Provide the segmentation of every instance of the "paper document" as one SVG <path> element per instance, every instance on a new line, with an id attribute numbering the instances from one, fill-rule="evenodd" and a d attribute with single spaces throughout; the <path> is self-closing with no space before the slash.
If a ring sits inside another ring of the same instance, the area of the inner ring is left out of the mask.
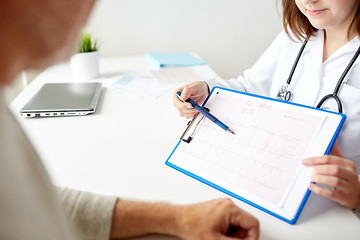
<path id="1" fill-rule="evenodd" d="M 187 83 L 200 80 L 207 80 L 219 77 L 209 66 L 193 66 L 191 67 L 165 68 L 163 69 L 149 70 L 145 72 L 133 73 L 130 74 L 117 76 L 112 79 L 112 85 L 117 91 L 123 93 L 127 93 L 139 97 L 155 97 L 160 96 L 166 92 L 170 92 L 175 89 Z"/>
<path id="2" fill-rule="evenodd" d="M 192 140 L 188 143 L 180 142 L 168 160 L 167 164 L 195 177 L 204 182 L 240 199 L 245 200 L 287 219 L 292 224 L 306 193 L 309 184 L 311 171 L 303 166 L 301 161 L 308 156 L 323 155 L 338 132 L 344 116 L 315 109 L 281 102 L 274 100 L 236 92 L 215 87 L 205 105 L 217 117 L 234 131 L 235 135 L 228 133 L 206 118 L 197 117 L 198 124 L 193 124 L 186 135 L 192 135 Z"/>
<path id="3" fill-rule="evenodd" d="M 217 77 L 217 74 L 211 70 L 208 66 L 196 66 L 194 67 L 169 68 L 154 70 L 150 71 L 153 76 L 161 83 L 163 84 L 174 83 L 185 83 L 202 80 L 208 80 Z"/>

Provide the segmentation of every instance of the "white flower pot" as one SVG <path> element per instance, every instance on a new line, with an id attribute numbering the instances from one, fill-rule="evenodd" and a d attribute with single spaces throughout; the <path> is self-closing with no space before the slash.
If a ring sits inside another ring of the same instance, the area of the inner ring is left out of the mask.
<path id="1" fill-rule="evenodd" d="M 96 52 L 80 53 L 74 54 L 71 58 L 71 68 L 73 73 L 74 79 L 75 80 L 87 80 L 94 79 L 99 77 L 99 51 L 94 51 Z"/>

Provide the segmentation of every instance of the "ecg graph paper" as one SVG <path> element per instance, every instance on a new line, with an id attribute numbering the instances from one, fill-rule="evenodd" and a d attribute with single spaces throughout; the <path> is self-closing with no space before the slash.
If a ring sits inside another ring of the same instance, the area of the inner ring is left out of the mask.
<path id="1" fill-rule="evenodd" d="M 264 200 L 279 207 L 284 204 L 292 184 L 296 179 L 298 171 L 311 143 L 326 118 L 317 114 L 312 115 L 280 107 L 278 103 L 270 100 L 266 101 L 253 97 L 253 101 L 231 96 L 215 91 L 205 106 L 216 116 L 234 131 L 235 135 L 230 134 L 205 118 L 199 124 L 190 143 L 182 142 L 179 146 L 180 154 L 175 154 L 171 162 L 188 171 L 238 195 L 242 194 Z"/>

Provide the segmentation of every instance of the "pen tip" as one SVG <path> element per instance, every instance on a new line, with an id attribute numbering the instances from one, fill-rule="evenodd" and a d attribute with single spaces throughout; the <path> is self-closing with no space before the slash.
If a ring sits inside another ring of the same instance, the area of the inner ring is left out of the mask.
<path id="1" fill-rule="evenodd" d="M 228 129 L 227 131 L 230 133 L 235 135 L 235 134 L 232 130 Z"/>

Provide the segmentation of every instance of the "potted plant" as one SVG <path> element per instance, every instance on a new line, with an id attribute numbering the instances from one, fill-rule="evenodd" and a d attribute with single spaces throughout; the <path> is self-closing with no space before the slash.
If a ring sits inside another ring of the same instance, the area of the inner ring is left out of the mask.
<path id="1" fill-rule="evenodd" d="M 99 52 L 98 50 L 99 46 L 99 42 L 97 39 L 92 41 L 92 37 L 90 33 L 81 33 L 80 38 L 79 45 L 79 52 L 75 54 L 71 57 L 71 66 L 74 77 L 74 79 L 79 80 L 88 80 L 97 78 L 99 75 Z"/>

